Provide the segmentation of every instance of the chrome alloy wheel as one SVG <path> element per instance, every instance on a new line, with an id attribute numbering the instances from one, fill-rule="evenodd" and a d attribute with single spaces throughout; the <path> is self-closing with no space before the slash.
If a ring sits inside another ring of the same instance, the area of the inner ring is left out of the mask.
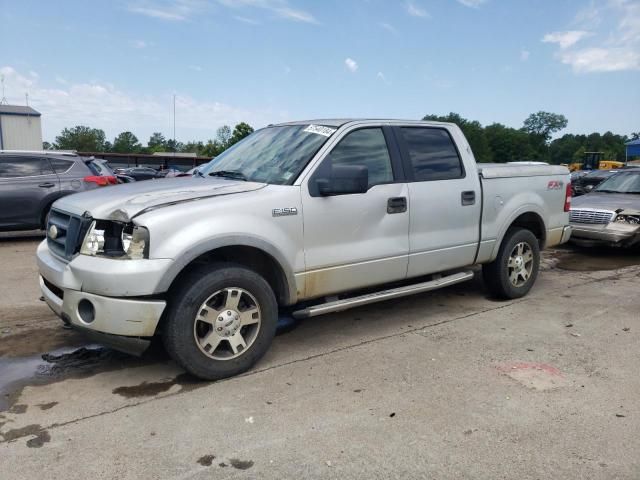
<path id="1" fill-rule="evenodd" d="M 525 284 L 532 274 L 534 259 L 533 251 L 530 245 L 524 241 L 516 244 L 510 254 L 507 265 L 508 269 L 508 276 L 512 285 L 516 287 L 520 287 Z"/>
<path id="2" fill-rule="evenodd" d="M 200 306 L 194 322 L 194 338 L 199 349 L 207 356 L 215 360 L 229 360 L 239 356 L 249 349 L 257 337 L 261 326 L 261 310 L 255 297 L 245 289 L 235 287 L 231 287 L 217 291 L 212 295 Z"/>

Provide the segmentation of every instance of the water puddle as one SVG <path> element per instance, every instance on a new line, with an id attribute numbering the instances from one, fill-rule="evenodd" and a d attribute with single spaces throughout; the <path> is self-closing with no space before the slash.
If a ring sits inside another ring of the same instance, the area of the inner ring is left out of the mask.
<path id="1" fill-rule="evenodd" d="M 68 378 L 87 377 L 101 372 L 110 371 L 143 364 L 147 364 L 155 360 L 153 352 L 142 359 L 93 344 L 77 348 L 63 348 L 44 354 L 25 357 L 0 357 L 0 412 L 10 409 L 14 413 L 20 413 L 14 410 L 20 405 L 14 405 L 24 387 L 29 386 L 49 384 Z M 43 404 L 38 406 L 43 409 L 51 408 L 53 404 Z"/>
<path id="2" fill-rule="evenodd" d="M 577 248 L 573 249 L 558 249 L 551 254 L 557 259 L 555 267 L 560 269 L 574 271 L 591 271 L 614 270 L 631 266 L 640 265 L 640 251 L 636 249 L 602 248 L 584 248 L 580 249 Z"/>

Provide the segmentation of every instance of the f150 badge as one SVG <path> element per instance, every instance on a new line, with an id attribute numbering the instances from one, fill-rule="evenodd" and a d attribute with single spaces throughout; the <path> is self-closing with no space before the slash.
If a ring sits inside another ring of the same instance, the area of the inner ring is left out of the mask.
<path id="1" fill-rule="evenodd" d="M 272 216 L 275 217 L 294 215 L 297 215 L 298 212 L 296 207 L 286 207 L 284 208 L 276 208 L 272 210 Z"/>
<path id="2" fill-rule="evenodd" d="M 561 190 L 563 187 L 563 183 L 562 181 L 552 180 L 548 182 L 547 190 Z"/>

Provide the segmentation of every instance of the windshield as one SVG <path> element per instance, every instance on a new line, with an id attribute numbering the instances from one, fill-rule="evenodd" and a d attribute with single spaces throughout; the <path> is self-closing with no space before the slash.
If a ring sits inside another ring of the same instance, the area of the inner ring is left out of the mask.
<path id="1" fill-rule="evenodd" d="M 606 180 L 597 187 L 594 191 L 613 193 L 619 193 L 640 194 L 640 171 L 638 172 L 621 172 L 613 176 Z"/>
<path id="2" fill-rule="evenodd" d="M 314 125 L 290 125 L 269 127 L 257 131 L 221 154 L 199 169 L 203 176 L 218 176 L 264 183 L 284 185 L 293 183 L 309 161 L 336 129 L 329 127 Z"/>

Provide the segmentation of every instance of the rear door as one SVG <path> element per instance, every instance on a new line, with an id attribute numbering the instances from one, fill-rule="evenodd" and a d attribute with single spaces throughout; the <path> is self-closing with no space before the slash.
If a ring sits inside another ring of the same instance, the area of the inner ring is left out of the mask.
<path id="1" fill-rule="evenodd" d="M 43 210 L 47 203 L 48 198 L 53 198 L 58 194 L 60 187 L 58 178 L 47 158 L 38 157 L 8 156 L 3 155 L 0 159 L 0 227 L 5 229 L 12 228 L 18 229 L 31 228 L 37 228 L 41 226 Z"/>
<path id="2" fill-rule="evenodd" d="M 440 127 L 405 126 L 393 128 L 403 157 L 404 169 L 408 183 L 410 212 L 409 257 L 408 276 L 413 277 L 473 264 L 479 240 L 479 226 L 481 206 L 481 196 L 479 180 L 474 172 L 466 172 L 459 152 L 448 130 Z"/>
<path id="3" fill-rule="evenodd" d="M 306 269 L 304 275 L 305 297 L 310 298 L 355 289 L 405 278 L 407 266 L 409 215 L 407 211 L 407 186 L 395 163 L 400 164 L 400 158 L 394 144 L 391 151 L 388 144 L 394 140 L 391 129 L 379 127 L 354 128 L 345 134 L 324 158 L 315 170 L 315 175 L 329 165 L 361 165 L 367 167 L 369 174 L 369 187 L 367 193 L 329 196 L 321 196 L 310 187 L 314 179 L 313 174 L 302 190 L 302 199 L 304 218 L 304 242 Z"/>

